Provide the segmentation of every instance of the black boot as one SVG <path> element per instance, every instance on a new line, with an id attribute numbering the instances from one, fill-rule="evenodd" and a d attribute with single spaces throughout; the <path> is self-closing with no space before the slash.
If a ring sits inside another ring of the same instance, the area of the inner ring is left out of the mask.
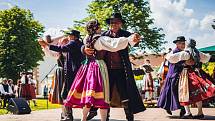
<path id="1" fill-rule="evenodd" d="M 181 117 L 183 117 L 184 116 L 186 112 L 184 107 L 181 107 L 180 116 Z"/>
<path id="2" fill-rule="evenodd" d="M 97 116 L 97 112 L 98 108 L 92 107 L 91 108 L 87 117 L 87 120 L 91 120 L 92 119 L 96 116 Z"/>
<path id="3" fill-rule="evenodd" d="M 109 121 L 110 113 L 110 107 L 108 110 L 106 121 Z"/>
<path id="4" fill-rule="evenodd" d="M 170 115 L 172 115 L 172 112 L 170 110 L 166 110 L 166 112 Z"/>
<path id="5" fill-rule="evenodd" d="M 96 116 L 97 116 L 97 111 L 90 111 L 88 117 L 87 115 L 87 120 L 91 120 L 92 119 Z"/>
<path id="6" fill-rule="evenodd" d="M 73 121 L 73 119 L 72 108 L 68 107 L 65 107 L 64 115 L 64 117 L 62 113 L 61 116 L 61 121 Z"/>
<path id="7" fill-rule="evenodd" d="M 126 116 L 127 121 L 134 121 L 134 117 L 133 112 L 129 109 L 128 102 L 124 102 L 122 103 L 123 105 Z"/>
<path id="8" fill-rule="evenodd" d="M 126 116 L 127 121 L 134 121 L 134 116 L 132 112 L 127 108 L 126 110 L 124 107 L 124 109 Z"/>

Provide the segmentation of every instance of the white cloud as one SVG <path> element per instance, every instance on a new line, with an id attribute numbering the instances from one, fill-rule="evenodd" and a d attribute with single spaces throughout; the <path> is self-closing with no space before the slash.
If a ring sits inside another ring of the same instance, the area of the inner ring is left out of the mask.
<path id="1" fill-rule="evenodd" d="M 188 8 L 187 9 L 186 3 L 187 5 L 187 0 L 149 0 L 150 7 L 152 12 L 152 16 L 155 20 L 155 26 L 163 28 L 166 35 L 165 40 L 169 42 L 165 46 L 166 48 L 170 47 L 174 47 L 174 43 L 173 45 L 172 42 L 177 36 L 184 35 L 187 39 L 192 38 L 196 39 L 199 42 L 197 43 L 198 47 L 204 47 L 207 45 L 215 45 L 215 36 L 214 31 L 211 27 L 212 20 L 215 19 L 215 14 L 207 14 L 204 18 L 198 19 L 194 17 L 195 12 L 198 14 L 197 12 L 192 9 Z M 209 44 L 206 43 L 211 43 Z"/>
<path id="2" fill-rule="evenodd" d="M 64 28 L 56 27 L 58 28 L 49 28 L 45 30 L 44 35 L 44 36 L 49 35 L 53 38 L 55 38 L 63 35 L 62 29 L 63 30 L 67 30 Z"/>
<path id="3" fill-rule="evenodd" d="M 190 31 L 198 27 L 199 27 L 200 22 L 199 21 L 199 20 L 192 18 L 191 20 L 190 18 L 189 27 L 189 31 Z"/>
<path id="4" fill-rule="evenodd" d="M 214 19 L 215 19 L 215 14 L 211 15 L 207 15 L 203 18 L 204 19 L 200 21 L 200 27 L 202 30 L 206 30 L 211 27 L 212 24 Z"/>
<path id="5" fill-rule="evenodd" d="M 215 45 L 215 32 L 213 29 L 213 31 L 202 34 L 197 35 L 195 38 L 195 39 L 197 42 L 197 47 L 201 48 L 204 47 Z"/>

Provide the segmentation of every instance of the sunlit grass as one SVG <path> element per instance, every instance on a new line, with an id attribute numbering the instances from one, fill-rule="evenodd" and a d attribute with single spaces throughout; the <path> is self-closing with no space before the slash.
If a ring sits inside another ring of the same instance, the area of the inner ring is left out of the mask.
<path id="1" fill-rule="evenodd" d="M 48 102 L 48 109 L 47 106 L 47 100 L 45 99 L 39 99 L 35 102 L 37 102 L 37 106 L 34 106 L 33 101 L 30 101 L 30 106 L 32 111 L 40 110 L 51 109 L 59 108 L 62 106 L 58 104 L 50 104 L 52 103 Z M 5 109 L 0 109 L 0 115 L 6 114 L 8 111 Z"/>

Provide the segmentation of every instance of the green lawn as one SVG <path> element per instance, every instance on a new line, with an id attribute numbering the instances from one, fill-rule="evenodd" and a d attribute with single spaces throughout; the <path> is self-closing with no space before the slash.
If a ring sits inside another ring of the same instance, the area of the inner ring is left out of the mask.
<path id="1" fill-rule="evenodd" d="M 39 110 L 43 110 L 47 109 L 47 100 L 43 99 L 38 99 L 37 102 L 37 106 L 36 107 L 34 106 L 32 101 L 30 102 L 30 106 L 32 111 Z M 62 106 L 57 104 L 51 104 L 49 101 L 48 105 L 48 109 L 52 109 L 59 108 Z M 6 114 L 7 112 L 7 110 L 5 109 L 0 109 L 0 115 Z"/>

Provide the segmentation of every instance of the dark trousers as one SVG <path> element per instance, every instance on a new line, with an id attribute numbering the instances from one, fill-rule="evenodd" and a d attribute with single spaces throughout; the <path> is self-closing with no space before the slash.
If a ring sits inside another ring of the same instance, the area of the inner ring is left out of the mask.
<path id="1" fill-rule="evenodd" d="M 61 98 L 64 100 L 66 100 L 68 94 L 74 79 L 74 75 L 71 71 L 70 73 L 63 75 L 65 76 L 64 79 L 65 79 L 64 82 L 61 92 Z M 72 108 L 66 106 L 62 106 L 63 110 L 61 117 L 61 119 L 68 118 L 72 119 L 73 115 L 73 111 Z"/>
<path id="2" fill-rule="evenodd" d="M 121 101 L 126 100 L 128 100 L 127 86 L 126 81 L 126 77 L 125 73 L 123 69 L 109 69 L 108 72 L 109 76 L 110 90 L 110 100 L 112 97 L 112 93 L 114 85 L 116 85 L 117 90 L 120 96 Z"/>
<path id="3" fill-rule="evenodd" d="M 123 69 L 109 69 L 108 72 L 109 76 L 110 92 L 110 100 L 112 97 L 112 91 L 115 84 L 117 89 L 117 90 L 120 96 L 121 101 L 129 100 L 128 99 L 127 86 L 126 81 L 126 77 L 125 73 Z M 126 118 L 130 121 L 132 121 L 129 119 L 133 119 L 133 113 L 129 110 L 128 106 L 128 102 L 126 102 L 122 103 L 126 105 L 124 105 L 124 109 L 126 116 Z M 95 112 L 99 109 L 97 108 L 92 107 L 90 110 L 90 112 Z M 109 118 L 110 109 L 108 111 L 108 116 Z"/>
<path id="4" fill-rule="evenodd" d="M 2 94 L 1 97 L 3 100 L 3 104 L 4 102 L 3 107 L 6 107 L 6 105 L 9 101 L 10 98 L 15 98 L 15 95 L 12 94 L 12 95 L 5 94 L 7 95 Z"/>

